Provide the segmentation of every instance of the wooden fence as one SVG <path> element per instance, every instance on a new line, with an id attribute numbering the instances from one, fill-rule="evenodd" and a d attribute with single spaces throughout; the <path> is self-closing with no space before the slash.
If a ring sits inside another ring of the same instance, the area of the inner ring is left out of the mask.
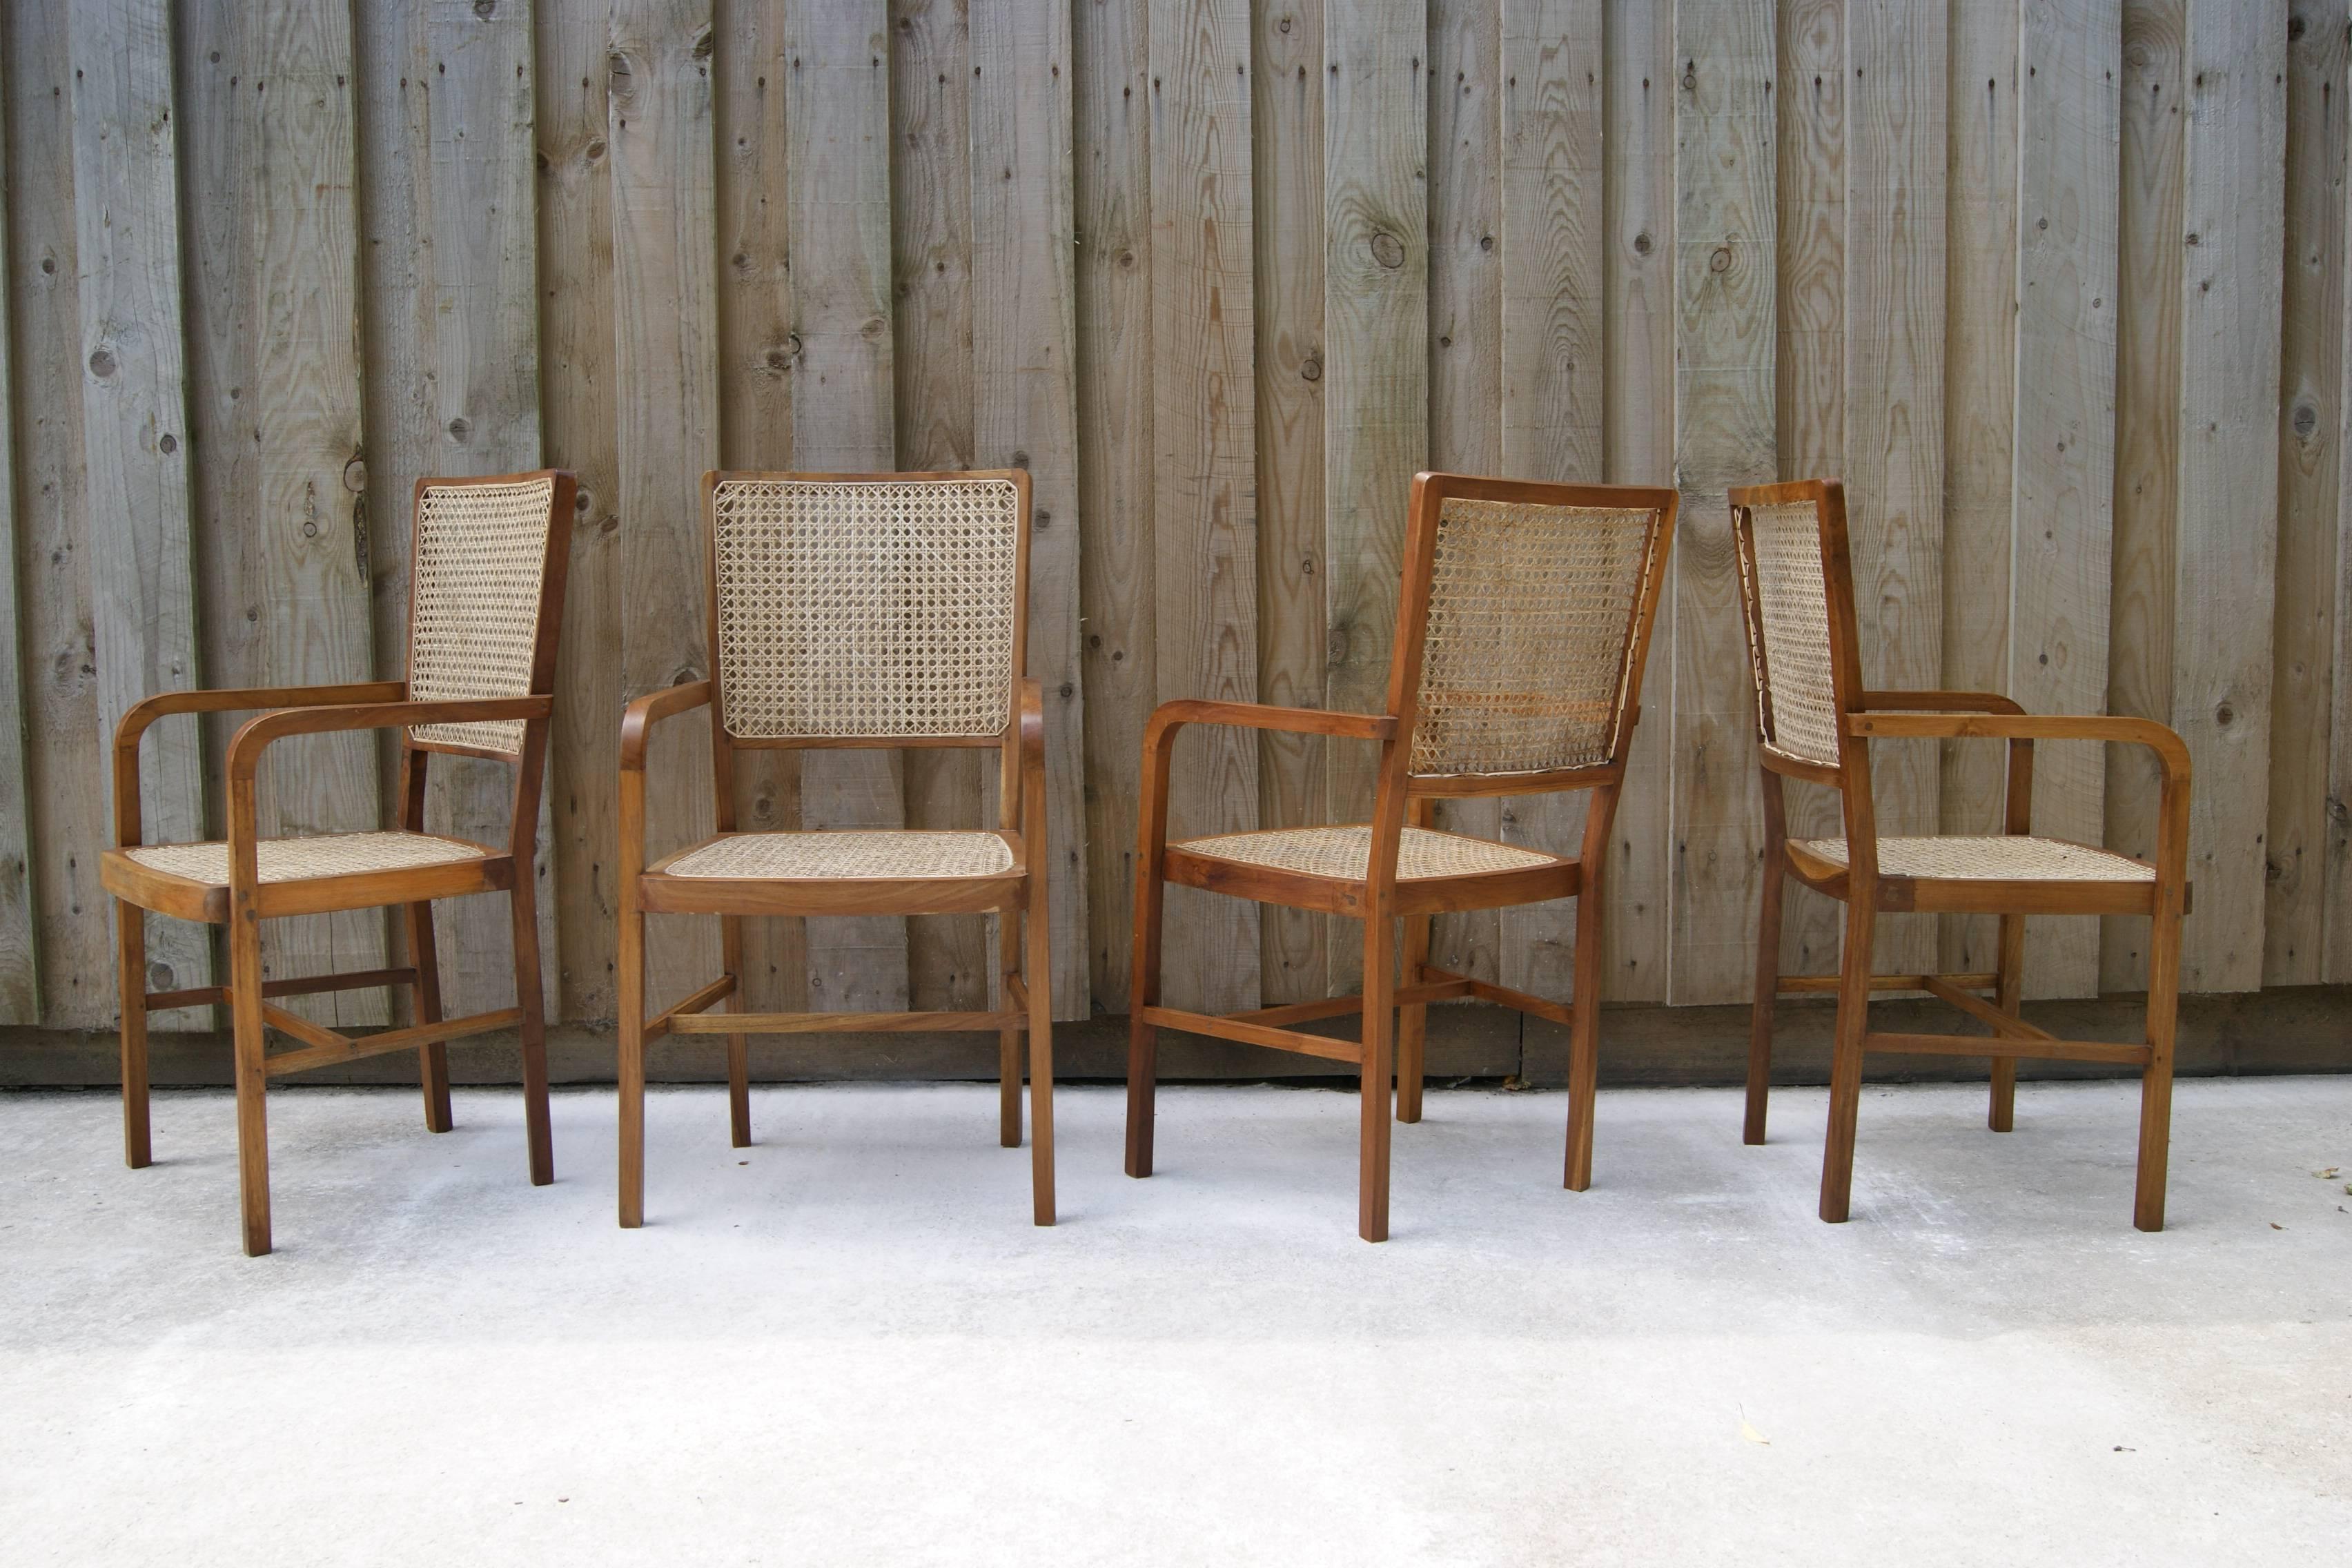
<path id="1" fill-rule="evenodd" d="M 2152 715 L 2186 734 L 2198 769 L 2186 984 L 2208 992 L 2352 978 L 2346 856 L 2352 742 L 2344 507 L 2347 10 L 2344 0 L 79 0 L 5 6 L 0 483 L 0 688 L 24 721 L 0 726 L 0 1021 L 102 1027 L 114 1013 L 107 905 L 97 885 L 105 739 L 126 703 L 158 689 L 360 679 L 401 668 L 408 492 L 415 477 L 564 465 L 582 478 L 541 899 L 564 1016 L 613 1013 L 614 753 L 623 701 L 700 670 L 699 474 L 706 468 L 1028 467 L 1037 484 L 1033 664 L 1049 700 L 1058 1014 L 1125 1010 L 1139 738 L 1155 702 L 1187 694 L 1364 709 L 1382 688 L 1409 479 L 1421 467 L 1681 486 L 1685 510 L 1608 883 L 1612 996 L 1717 1002 L 1743 993 L 1759 878 L 1750 714 L 1722 490 L 1731 483 L 1830 472 L 1848 481 L 1872 682 L 2003 689 L 2037 710 Z M 752 983 L 773 1006 L 973 1006 L 988 964 L 976 920 L 776 923 L 751 944 Z M 1349 985 L 1352 950 L 1313 917 L 1179 892 L 1168 944 L 1171 997 L 1225 1009 Z M 1362 816 L 1371 777 L 1361 750 L 1214 732 L 1180 753 L 1179 831 Z M 750 826 L 977 823 L 983 783 L 967 756 L 772 758 L 741 803 Z M 2131 756 L 2046 746 L 2036 826 L 2145 851 L 2155 785 Z M 1573 911 L 1544 907 L 1445 921 L 1440 961 L 1549 994 L 1567 990 Z M 1887 754 L 1882 816 L 1901 830 L 1990 828 L 2000 795 L 1992 749 Z M 285 756 L 266 809 L 289 830 L 374 825 L 383 757 L 349 741 Z M 2132 989 L 2144 921 L 2048 921 L 2031 947 L 2035 993 Z M 217 832 L 221 728 L 150 740 L 151 836 Z M 494 1001 L 508 948 L 494 910 L 445 912 L 460 1006 Z M 656 834 L 676 840 L 708 818 L 707 750 L 681 732 L 660 759 Z M 290 921 L 270 960 L 287 973 L 383 952 L 380 921 Z M 1901 916 L 1890 965 L 1980 968 L 1981 925 Z M 1577 800 L 1458 805 L 1471 830 L 1572 847 Z M 716 933 L 668 921 L 655 940 L 657 992 L 716 963 Z M 1829 907 L 1802 900 L 1787 928 L 1795 962 L 1831 968 Z M 486 828 L 501 797 L 466 774 L 439 792 L 440 819 Z M 188 984 L 213 962 L 198 931 L 152 938 L 152 959 Z"/>

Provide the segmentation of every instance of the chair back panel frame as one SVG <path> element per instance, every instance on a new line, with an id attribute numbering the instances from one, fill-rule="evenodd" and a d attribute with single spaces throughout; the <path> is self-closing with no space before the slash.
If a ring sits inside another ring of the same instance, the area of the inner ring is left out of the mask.
<path id="1" fill-rule="evenodd" d="M 413 488 L 411 511 L 409 633 L 404 650 L 403 687 L 413 700 L 415 602 L 423 534 L 418 523 L 427 491 L 551 480 L 550 511 L 527 695 L 553 695 L 571 557 L 571 540 L 577 502 L 577 478 L 566 469 L 541 469 L 503 475 L 419 478 Z M 432 754 L 473 758 L 508 765 L 516 771 L 510 797 L 509 851 L 520 868 L 528 868 L 535 858 L 537 824 L 551 718 L 525 720 L 522 747 L 516 752 L 416 737 L 414 727 L 404 726 L 396 802 L 400 824 L 406 830 L 423 832 L 429 759 Z"/>

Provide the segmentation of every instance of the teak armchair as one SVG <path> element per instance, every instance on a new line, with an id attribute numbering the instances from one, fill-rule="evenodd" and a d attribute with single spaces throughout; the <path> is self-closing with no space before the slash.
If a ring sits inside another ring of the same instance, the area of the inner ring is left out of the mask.
<path id="1" fill-rule="evenodd" d="M 101 885 L 116 900 L 125 1149 L 131 1167 L 151 1163 L 146 1012 L 226 1002 L 232 1013 L 244 1248 L 256 1257 L 271 1249 L 265 1093 L 269 1078 L 394 1051 L 418 1052 L 427 1128 L 438 1133 L 452 1127 L 446 1042 L 513 1026 L 521 1037 L 530 1181 L 552 1182 L 532 858 L 573 513 L 574 479 L 568 472 L 546 471 L 487 479 L 421 479 L 415 493 L 407 679 L 332 686 L 185 691 L 152 697 L 131 707 L 118 725 L 112 760 L 117 847 L 101 857 Z M 396 829 L 293 837 L 259 837 L 257 775 L 268 747 L 288 736 L 389 729 L 403 731 Z M 166 715 L 257 710 L 227 748 L 226 841 L 151 846 L 142 843 L 139 752 L 146 729 Z M 430 900 L 495 890 L 510 895 L 517 1006 L 455 1020 L 443 1018 Z M 410 962 L 384 970 L 265 980 L 259 924 L 264 919 L 392 906 L 404 910 Z M 503 850 L 423 831 L 428 759 L 435 753 L 494 760 L 515 766 L 509 841 Z M 148 994 L 142 910 L 227 927 L 228 984 Z M 348 1037 L 271 1005 L 270 998 L 401 984 L 414 988 L 415 1023 L 362 1037 Z M 265 1032 L 273 1027 L 299 1045 L 268 1053 Z"/>
<path id="2" fill-rule="evenodd" d="M 705 475 L 704 510 L 709 528 L 709 675 L 630 703 L 621 729 L 620 1225 L 643 1225 L 645 1047 L 667 1035 L 727 1035 L 732 1143 L 749 1146 L 748 1036 L 761 1032 L 990 1030 L 1000 1035 L 1001 1142 L 1021 1144 L 1022 1034 L 1027 1032 L 1033 1120 L 1033 1214 L 1037 1226 L 1055 1223 L 1043 692 L 1024 672 L 1031 499 L 1026 471 L 956 473 Z M 1000 911 L 1001 1005 L 987 1012 L 744 1013 L 742 917 L 973 914 Z M 744 749 L 978 747 L 1000 752 L 1001 830 L 736 832 L 734 763 Z M 648 731 L 658 720 L 710 706 L 717 835 L 646 865 L 646 760 Z M 645 918 L 648 913 L 719 915 L 724 973 L 657 1014 L 646 1014 Z"/>
<path id="3" fill-rule="evenodd" d="M 1759 728 L 1766 840 L 1744 1142 L 1764 1142 L 1776 996 L 1784 993 L 1835 991 L 1838 1007 L 1820 1216 L 1830 1223 L 1847 1219 L 1863 1064 L 1866 1051 L 1991 1056 L 1990 1129 L 2011 1131 L 2019 1057 L 2119 1063 L 2143 1069 L 2135 1224 L 2147 1232 L 2163 1228 L 2180 924 L 2188 907 L 2189 752 L 2174 731 L 2147 720 L 2102 716 L 2032 717 L 2005 696 L 1968 692 L 1864 689 L 1843 489 L 1836 481 L 1809 480 L 1729 490 Z M 2134 1044 L 2060 1039 L 2019 1017 L 2026 914 L 2151 916 L 2145 1041 Z M 2033 742 L 2058 739 L 2137 744 L 2155 752 L 2162 774 L 2155 863 L 2031 832 Z M 1868 742 L 1880 738 L 1996 739 L 2009 742 L 2004 833 L 2000 837 L 1881 836 L 1875 826 Z M 1994 971 L 1985 973 L 1874 975 L 1872 959 L 1875 913 L 1917 910 L 2000 915 Z M 1845 921 L 1839 976 L 1780 976 L 1778 955 L 1784 876 L 1844 904 Z M 1991 1029 L 1989 1037 L 1877 1032 L 1866 1026 L 1873 991 L 1926 991 Z M 1843 838 L 1789 839 L 1783 805 L 1784 778 L 1828 785 L 1842 796 Z"/>
<path id="4" fill-rule="evenodd" d="M 1590 1184 L 1601 946 L 1601 881 L 1678 500 L 1671 489 L 1544 484 L 1424 472 L 1414 480 L 1386 712 L 1364 715 L 1195 700 L 1161 704 L 1146 730 L 1137 880 L 1126 1170 L 1136 1178 L 1152 1173 L 1157 1030 L 1164 1026 L 1355 1064 L 1360 1073 L 1359 1235 L 1383 1241 L 1389 1220 L 1391 1009 L 1398 1010 L 1393 1058 L 1400 1120 L 1420 1119 L 1427 1005 L 1472 995 L 1569 1026 L 1572 1032 L 1565 1185 L 1580 1191 Z M 1160 1005 L 1160 922 L 1165 882 L 1361 919 L 1364 934 L 1362 994 L 1217 1016 Z M 1180 730 L 1192 724 L 1229 725 L 1374 742 L 1380 747 L 1372 823 L 1277 829 L 1167 842 L 1170 753 Z M 1572 1001 L 1569 1006 L 1427 964 L 1432 915 L 1569 898 L 1580 900 Z M 1435 800 L 1589 789 L 1592 793 L 1577 859 L 1429 828 Z M 1360 1013 L 1358 1043 L 1303 1033 L 1287 1026 Z M 1392 964 L 1392 921 L 1405 924 L 1402 974 Z"/>

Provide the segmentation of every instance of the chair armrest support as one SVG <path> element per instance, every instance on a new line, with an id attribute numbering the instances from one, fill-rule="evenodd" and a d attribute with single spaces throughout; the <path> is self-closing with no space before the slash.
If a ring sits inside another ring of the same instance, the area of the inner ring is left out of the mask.
<path id="1" fill-rule="evenodd" d="M 712 700 L 711 682 L 701 679 L 649 693 L 629 703 L 625 710 L 620 737 L 620 766 L 625 773 L 644 771 L 649 730 L 658 721 L 706 705 Z"/>
<path id="2" fill-rule="evenodd" d="M 166 692 L 146 698 L 126 709 L 116 728 L 112 754 L 112 779 L 118 845 L 130 847 L 142 842 L 139 757 L 144 732 L 159 719 L 173 714 L 292 709 L 400 701 L 405 695 L 404 681 L 389 680 L 319 686 L 201 689 Z"/>
<path id="3" fill-rule="evenodd" d="M 1392 738 L 1399 725 L 1395 717 L 1201 700 L 1178 700 L 1160 704 L 1153 713 L 1145 736 L 1148 750 L 1188 724 L 1213 724 L 1295 733 L 1378 741 Z"/>
<path id="4" fill-rule="evenodd" d="M 231 785 L 252 781 L 265 750 L 275 742 L 291 736 L 437 724 L 518 720 L 545 720 L 552 714 L 553 697 L 543 693 L 520 697 L 434 701 L 390 701 L 284 709 L 260 714 L 241 727 L 228 747 L 227 773 Z"/>
<path id="5" fill-rule="evenodd" d="M 1969 712 L 2024 716 L 2027 710 L 2013 700 L 1997 693 L 1951 690 L 1867 690 L 1862 693 L 1856 710 L 1878 713 L 1906 710 L 1927 712 Z"/>

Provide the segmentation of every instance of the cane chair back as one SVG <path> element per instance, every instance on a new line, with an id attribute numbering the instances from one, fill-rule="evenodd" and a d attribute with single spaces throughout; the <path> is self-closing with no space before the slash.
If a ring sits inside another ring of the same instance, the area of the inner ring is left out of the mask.
<path id="1" fill-rule="evenodd" d="M 1824 481 L 1806 481 L 1769 489 L 1773 500 L 1733 507 L 1734 531 L 1759 742 L 1768 753 L 1828 770 L 1842 767 L 1841 715 L 1852 706 L 1856 665 L 1841 489 Z"/>
<path id="2" fill-rule="evenodd" d="M 1493 784 L 1522 777 L 1530 789 L 1559 787 L 1551 778 L 1614 766 L 1624 755 L 1674 510 L 1672 491 L 1633 492 L 1654 504 L 1629 506 L 1623 489 L 1583 494 L 1560 488 L 1433 474 L 1415 522 L 1412 559 L 1423 572 L 1423 601 L 1406 605 L 1407 627 L 1421 621 L 1417 643 L 1400 638 L 1396 693 L 1412 725 L 1406 773 L 1415 794 L 1489 793 Z"/>
<path id="3" fill-rule="evenodd" d="M 485 480 L 427 479 L 418 484 L 415 504 L 408 689 L 412 700 L 436 701 L 519 697 L 551 691 L 563 574 L 554 568 L 569 531 L 557 525 L 558 474 L 542 473 Z M 519 720 L 412 726 L 411 741 L 426 749 L 517 760 L 523 754 L 528 721 Z"/>
<path id="4" fill-rule="evenodd" d="M 897 744 L 992 743 L 1005 732 L 1021 669 L 1029 487 L 1018 473 L 863 476 L 715 473 L 705 480 L 711 534 L 713 668 L 719 716 L 729 741 L 740 746 L 803 746 L 849 740 Z"/>

